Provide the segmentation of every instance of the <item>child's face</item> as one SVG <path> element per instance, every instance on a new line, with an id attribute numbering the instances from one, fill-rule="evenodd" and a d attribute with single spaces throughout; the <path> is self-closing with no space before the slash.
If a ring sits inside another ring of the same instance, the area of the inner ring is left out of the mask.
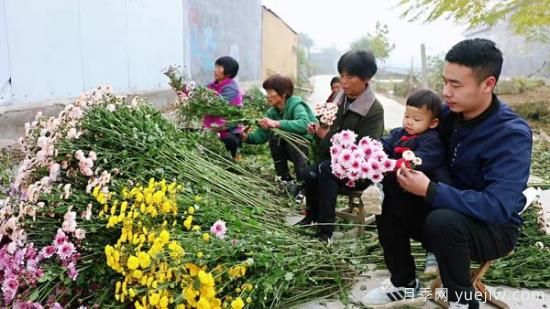
<path id="1" fill-rule="evenodd" d="M 332 93 L 336 93 L 340 91 L 341 87 L 341 86 L 340 82 L 333 82 L 335 83 L 331 84 L 331 89 Z"/>
<path id="2" fill-rule="evenodd" d="M 428 129 L 437 127 L 439 123 L 438 119 L 432 117 L 432 113 L 425 107 L 419 108 L 407 105 L 405 111 L 403 119 L 403 127 L 409 135 L 425 133 Z"/>

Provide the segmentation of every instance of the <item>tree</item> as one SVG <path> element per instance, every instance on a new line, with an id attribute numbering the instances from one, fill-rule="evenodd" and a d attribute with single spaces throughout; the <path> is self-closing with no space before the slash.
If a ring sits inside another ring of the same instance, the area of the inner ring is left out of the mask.
<path id="1" fill-rule="evenodd" d="M 382 62 L 385 62 L 389 56 L 391 52 L 395 47 L 395 44 L 390 43 L 388 36 L 389 32 L 387 24 L 382 24 L 378 21 L 376 24 L 376 29 L 374 35 L 369 33 L 365 36 L 351 43 L 351 49 L 366 49 L 370 50 L 377 59 Z"/>
<path id="2" fill-rule="evenodd" d="M 443 83 L 442 74 L 444 66 L 445 61 L 444 60 L 444 55 L 442 54 L 432 56 L 427 56 L 427 61 L 428 83 L 429 87 L 439 93 L 442 93 L 443 87 Z"/>
<path id="3" fill-rule="evenodd" d="M 300 32 L 298 35 L 298 45 L 306 49 L 309 55 L 309 53 L 312 46 L 313 48 L 314 42 L 313 40 L 308 34 Z"/>
<path id="4" fill-rule="evenodd" d="M 309 77 L 311 77 L 313 73 L 313 66 L 310 59 L 310 49 L 314 44 L 314 40 L 305 33 L 299 33 L 298 37 L 297 58 L 298 67 L 297 86 L 302 87 L 307 86 Z"/>
<path id="5" fill-rule="evenodd" d="M 441 18 L 450 19 L 457 23 L 466 23 L 471 28 L 484 25 L 493 26 L 500 20 L 508 18 L 511 27 L 515 33 L 530 39 L 536 39 L 547 40 L 550 38 L 549 31 L 547 26 L 550 26 L 550 0 L 502 0 L 498 1 L 478 0 L 401 0 L 399 6 L 406 8 L 402 15 L 412 20 L 422 20 L 426 22 L 431 22 Z"/>

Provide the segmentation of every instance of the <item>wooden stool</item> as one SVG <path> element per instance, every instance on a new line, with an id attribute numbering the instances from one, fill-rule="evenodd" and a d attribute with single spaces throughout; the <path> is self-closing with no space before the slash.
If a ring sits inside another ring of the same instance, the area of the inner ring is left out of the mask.
<path id="1" fill-rule="evenodd" d="M 486 287 L 481 281 L 486 273 L 489 269 L 493 261 L 488 261 L 480 264 L 480 266 L 476 269 L 472 270 L 471 276 L 471 280 L 472 284 L 476 291 L 481 292 L 486 303 L 490 303 L 496 307 L 502 309 L 509 309 L 509 306 L 504 302 L 494 298 Z M 445 308 L 449 307 L 448 303 L 444 300 L 435 298 L 436 289 L 441 288 L 442 284 L 441 279 L 439 273 L 434 280 L 431 285 L 431 299 L 439 305 Z M 512 255 L 511 251 L 508 255 Z"/>
<path id="2" fill-rule="evenodd" d="M 364 225 L 372 223 L 375 219 L 374 215 L 372 215 L 367 218 L 362 200 L 361 201 L 362 190 L 356 191 L 343 189 L 339 191 L 339 195 L 344 195 L 348 196 L 348 208 L 341 210 L 336 210 L 336 215 L 337 217 L 352 221 L 358 224 L 357 231 L 357 236 L 361 236 L 364 235 Z"/>

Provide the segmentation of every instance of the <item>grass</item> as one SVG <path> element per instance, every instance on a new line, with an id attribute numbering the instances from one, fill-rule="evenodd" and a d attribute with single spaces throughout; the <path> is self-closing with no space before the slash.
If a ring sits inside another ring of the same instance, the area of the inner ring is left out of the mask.
<path id="1" fill-rule="evenodd" d="M 5 149 L 0 149 L 0 199 L 6 197 L 9 191 L 10 184 L 13 180 L 14 171 L 17 163 L 16 160 L 17 160 L 14 156 L 9 150 L 8 148 L 3 148 Z"/>

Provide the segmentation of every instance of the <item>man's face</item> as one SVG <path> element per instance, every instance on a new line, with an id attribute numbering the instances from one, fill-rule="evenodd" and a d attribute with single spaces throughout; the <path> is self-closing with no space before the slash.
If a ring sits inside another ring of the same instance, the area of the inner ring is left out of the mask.
<path id="1" fill-rule="evenodd" d="M 496 83 L 496 79 L 492 76 L 487 77 L 486 79 L 480 82 L 476 77 L 475 72 L 469 67 L 455 63 L 450 62 L 446 62 L 444 67 L 443 76 L 444 83 L 443 96 L 450 110 L 457 113 L 462 113 L 465 119 L 471 119 L 479 115 L 488 107 L 484 104 L 491 95 L 494 87 Z"/>

